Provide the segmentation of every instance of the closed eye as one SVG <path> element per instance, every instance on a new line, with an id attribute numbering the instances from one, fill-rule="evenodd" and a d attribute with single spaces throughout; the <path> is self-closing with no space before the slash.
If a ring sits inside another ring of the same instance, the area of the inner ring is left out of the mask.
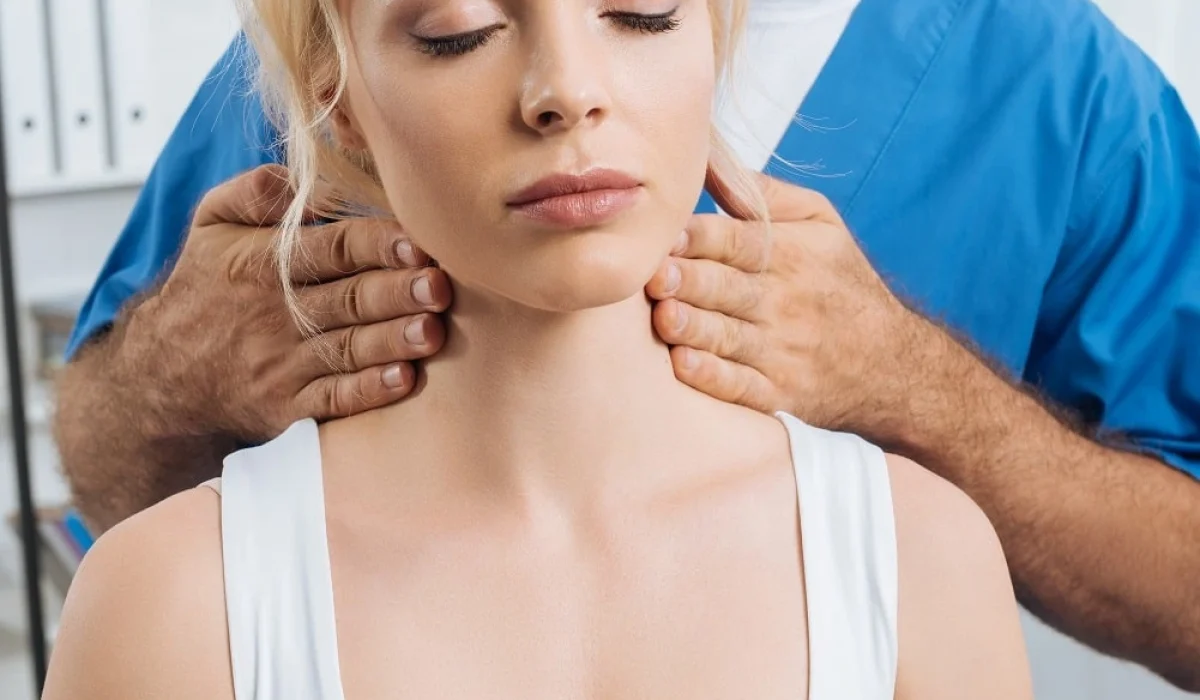
<path id="1" fill-rule="evenodd" d="M 457 56 L 465 54 L 479 48 L 488 42 L 498 30 L 503 28 L 503 24 L 496 24 L 482 29 L 450 35 L 431 37 L 414 36 L 418 43 L 419 48 L 422 52 L 435 57 Z"/>
<path id="2" fill-rule="evenodd" d="M 497 24 L 482 29 L 450 35 L 434 37 L 414 36 L 422 52 L 435 57 L 447 57 L 464 55 L 485 45 L 505 25 Z M 682 21 L 676 16 L 678 7 L 664 13 L 648 14 L 620 11 L 611 11 L 602 15 L 611 19 L 624 28 L 638 32 L 650 34 L 664 33 L 677 29 Z"/>
<path id="3" fill-rule="evenodd" d="M 604 16 L 609 17 L 625 28 L 640 32 L 653 34 L 673 31 L 679 27 L 681 20 L 676 16 L 678 7 L 664 13 L 650 14 L 616 11 L 607 12 Z"/>

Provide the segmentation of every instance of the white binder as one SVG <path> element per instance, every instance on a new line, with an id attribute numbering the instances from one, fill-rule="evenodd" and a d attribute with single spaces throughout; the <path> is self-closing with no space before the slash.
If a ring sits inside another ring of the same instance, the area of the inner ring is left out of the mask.
<path id="1" fill-rule="evenodd" d="M 104 62 L 102 53 L 98 3 L 93 0 L 46 0 L 49 4 L 54 82 L 62 174 L 69 180 L 95 178 L 109 171 L 109 143 L 105 103 Z"/>
<path id="2" fill-rule="evenodd" d="M 106 46 L 109 91 L 108 116 L 112 132 L 112 159 L 114 167 L 124 175 L 143 177 L 148 174 L 161 144 L 154 138 L 153 122 L 160 118 L 151 91 L 151 0 L 104 0 L 102 20 Z"/>
<path id="3" fill-rule="evenodd" d="M 44 7 L 42 0 L 0 0 L 0 62 L 2 69 L 4 130 L 8 162 L 8 176 L 11 191 L 16 194 L 47 182 L 55 173 L 55 125 L 52 111 Z"/>

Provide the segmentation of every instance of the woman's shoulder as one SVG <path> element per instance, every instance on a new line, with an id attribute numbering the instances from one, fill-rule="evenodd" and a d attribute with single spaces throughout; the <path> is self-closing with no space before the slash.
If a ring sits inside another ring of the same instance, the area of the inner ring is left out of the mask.
<path id="1" fill-rule="evenodd" d="M 1003 557 L 995 530 L 981 508 L 965 493 L 952 483 L 907 458 L 887 453 L 885 461 L 892 492 L 898 539 L 902 548 L 908 543 L 924 542 L 926 546 L 916 553 L 931 557 L 926 563 L 932 565 L 938 563 L 933 558 L 958 549 L 964 549 L 993 557 Z"/>
<path id="2" fill-rule="evenodd" d="M 124 576 L 136 576 L 164 591 L 173 583 L 182 584 L 191 592 L 203 581 L 205 572 L 213 571 L 219 581 L 222 569 L 221 526 L 221 503 L 217 490 L 205 487 L 198 487 L 181 492 L 131 517 L 100 536 L 81 564 L 78 578 L 85 580 L 113 570 L 125 570 Z"/>
<path id="3" fill-rule="evenodd" d="M 85 557 L 73 581 L 65 603 L 47 685 L 47 700 L 85 696 L 99 699 L 132 697 L 233 698 L 225 613 L 219 496 L 209 488 L 196 488 L 177 495 L 125 521 L 100 537 Z"/>
<path id="4" fill-rule="evenodd" d="M 893 455 L 885 456 L 892 488 L 899 572 L 899 626 L 900 660 L 897 698 L 947 699 L 960 697 L 1021 699 L 1032 697 L 1031 683 L 1012 583 L 1000 540 L 984 512 L 969 496 L 949 482 L 908 459 Z"/>

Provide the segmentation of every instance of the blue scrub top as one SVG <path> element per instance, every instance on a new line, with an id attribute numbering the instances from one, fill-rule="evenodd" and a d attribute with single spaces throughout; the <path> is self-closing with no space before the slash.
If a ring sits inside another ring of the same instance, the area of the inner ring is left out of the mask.
<path id="1" fill-rule="evenodd" d="M 896 292 L 974 341 L 980 349 L 1054 399 L 1193 476 L 1200 477 L 1200 141 L 1176 92 L 1151 61 L 1087 0 L 863 0 L 800 111 L 805 121 L 821 128 L 792 127 L 768 171 L 826 194 L 842 213 L 874 264 Z M 206 81 L 164 150 L 80 317 L 68 354 L 110 323 L 120 307 L 168 272 L 197 203 L 209 188 L 249 168 L 279 159 L 274 136 L 245 80 L 239 38 Z M 706 195 L 697 210 L 714 211 Z M 783 161 L 808 165 L 802 172 Z"/>

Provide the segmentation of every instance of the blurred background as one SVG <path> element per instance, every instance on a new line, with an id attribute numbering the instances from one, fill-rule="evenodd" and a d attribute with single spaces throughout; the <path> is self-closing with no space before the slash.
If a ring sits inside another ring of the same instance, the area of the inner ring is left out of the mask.
<path id="1" fill-rule="evenodd" d="M 157 154 L 197 88 L 238 29 L 232 0 L 0 0 L 0 61 L 11 229 L 15 254 L 16 315 L 21 335 L 33 500 L 37 510 L 46 637 L 52 643 L 61 601 L 87 537 L 66 508 L 68 497 L 47 422 L 53 405 L 52 382 L 77 310 L 126 219 Z M 21 550 L 16 517 L 18 502 L 7 378 L 0 376 L 0 549 L 0 700 L 33 700 L 35 692 L 27 626 Z M 1095 655 L 1026 616 L 1025 623 L 1038 700 L 1168 700 L 1187 697 L 1137 668 Z M 1180 90 L 1194 118 L 1200 118 L 1200 0 L 1099 0 L 1099 6 L 1155 59 Z M 53 80 L 43 64 L 46 56 L 53 56 Z"/>

